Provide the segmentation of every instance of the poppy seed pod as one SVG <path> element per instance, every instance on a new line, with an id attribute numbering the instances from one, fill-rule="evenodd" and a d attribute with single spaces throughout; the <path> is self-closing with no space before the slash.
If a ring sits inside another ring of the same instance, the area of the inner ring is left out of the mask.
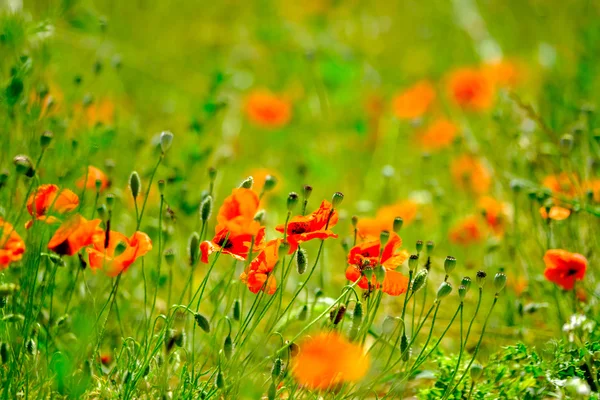
<path id="1" fill-rule="evenodd" d="M 502 272 L 500 272 L 495 275 L 494 280 L 494 284 L 496 292 L 497 293 L 498 293 L 503 290 L 506 284 L 507 278 L 506 274 Z"/>
<path id="2" fill-rule="evenodd" d="M 425 269 L 421 269 L 416 275 L 413 281 L 412 288 L 412 292 L 414 293 L 416 292 L 422 288 L 426 282 L 428 275 L 428 271 Z"/>
<path id="3" fill-rule="evenodd" d="M 337 208 L 341 203 L 343 201 L 344 197 L 343 193 L 339 192 L 335 192 L 333 195 L 332 200 L 332 204 L 333 208 Z"/>
<path id="4" fill-rule="evenodd" d="M 40 137 L 40 145 L 42 149 L 46 149 L 51 143 L 53 139 L 53 133 L 50 131 L 44 131 Z"/>
<path id="5" fill-rule="evenodd" d="M 106 195 L 106 200 L 105 198 L 106 204 L 106 206 L 109 213 L 112 212 L 114 206 L 115 198 L 114 194 L 110 193 Z"/>
<path id="6" fill-rule="evenodd" d="M 452 286 L 447 282 L 442 282 L 439 288 L 438 289 L 436 297 L 438 300 L 443 298 L 449 295 L 452 291 Z"/>
<path id="7" fill-rule="evenodd" d="M 481 288 L 484 286 L 487 275 L 486 272 L 480 270 L 479 272 L 478 270 L 476 277 L 476 281 L 477 285 Z"/>
<path id="8" fill-rule="evenodd" d="M 299 274 L 303 274 L 306 270 L 308 261 L 307 258 L 307 254 L 305 249 L 299 248 L 297 252 L 296 257 L 297 270 Z"/>
<path id="9" fill-rule="evenodd" d="M 380 232 L 380 246 L 383 248 L 387 243 L 389 239 L 390 235 L 389 231 L 385 230 L 384 230 Z"/>
<path id="10" fill-rule="evenodd" d="M 97 211 L 99 216 L 101 220 L 106 221 L 108 211 L 105 204 L 103 204 L 97 208 Z"/>
<path id="11" fill-rule="evenodd" d="M 274 176 L 270 175 L 267 175 L 265 178 L 263 189 L 265 191 L 269 191 L 273 189 L 276 185 L 277 184 L 277 180 Z"/>
<path id="12" fill-rule="evenodd" d="M 13 158 L 13 162 L 16 168 L 17 173 L 22 174 L 28 177 L 32 177 L 35 175 L 35 171 L 32 160 L 26 155 L 18 155 Z"/>
<path id="13" fill-rule="evenodd" d="M 198 232 L 193 232 L 190 237 L 188 242 L 188 246 L 189 260 L 191 266 L 196 265 L 200 255 L 200 238 Z"/>
<path id="14" fill-rule="evenodd" d="M 199 313 L 195 313 L 194 317 L 196 323 L 201 329 L 207 333 L 211 332 L 210 331 L 210 324 L 207 318 L 203 315 Z"/>
<path id="15" fill-rule="evenodd" d="M 472 282 L 470 277 L 463 277 L 463 278 L 461 281 L 461 285 L 464 286 L 465 286 L 466 290 L 469 291 L 471 286 L 471 284 Z"/>
<path id="16" fill-rule="evenodd" d="M 235 321 L 239 321 L 241 316 L 241 302 L 239 299 L 235 299 L 234 304 L 233 302 L 232 316 Z"/>
<path id="17" fill-rule="evenodd" d="M 470 375 L 473 381 L 477 381 L 481 378 L 483 371 L 483 366 L 479 364 L 476 363 L 472 365 L 469 372 L 470 372 Z"/>
<path id="18" fill-rule="evenodd" d="M 134 200 L 137 199 L 141 189 L 141 181 L 139 175 L 136 171 L 133 171 L 130 176 L 129 180 L 129 184 L 131 191 Z"/>
<path id="19" fill-rule="evenodd" d="M 374 273 L 377 282 L 382 283 L 383 283 L 385 278 L 386 272 L 386 268 L 381 265 L 379 265 L 373 269 Z"/>
<path id="20" fill-rule="evenodd" d="M 210 167 L 209 169 L 208 167 L 208 172 L 209 180 L 212 182 L 214 182 L 216 178 L 217 174 L 217 169 L 214 167 Z"/>
<path id="21" fill-rule="evenodd" d="M 357 227 L 358 222 L 358 218 L 355 214 L 353 217 L 352 215 L 351 221 L 353 228 L 356 229 Z"/>
<path id="22" fill-rule="evenodd" d="M 462 301 L 464 300 L 468 291 L 466 287 L 464 285 L 460 285 L 458 289 L 458 293 L 461 300 Z"/>
<path id="23" fill-rule="evenodd" d="M 213 200 L 212 196 L 208 195 L 204 199 L 201 204 L 200 208 L 201 220 L 205 223 L 207 222 L 211 215 L 212 210 L 212 206 Z"/>
<path id="24" fill-rule="evenodd" d="M 446 275 L 450 275 L 455 268 L 456 266 L 456 258 L 452 256 L 447 256 L 444 262 L 444 270 Z"/>
<path id="25" fill-rule="evenodd" d="M 164 251 L 163 255 L 168 266 L 172 266 L 174 264 L 175 256 L 174 250 L 171 248 L 169 248 Z"/>
<path id="26" fill-rule="evenodd" d="M 249 176 L 241 182 L 239 188 L 251 189 L 253 186 L 254 180 L 252 176 Z"/>
<path id="27" fill-rule="evenodd" d="M 393 222 L 393 228 L 394 232 L 399 233 L 403 225 L 403 218 L 401 217 L 396 217 Z"/>
<path id="28" fill-rule="evenodd" d="M 313 188 L 309 185 L 304 185 L 303 188 L 303 197 L 305 201 L 308 201 L 312 193 Z"/>
<path id="29" fill-rule="evenodd" d="M 296 206 L 298 202 L 298 197 L 297 193 L 293 192 L 290 192 L 287 199 L 287 210 L 291 212 L 292 211 L 293 211 Z"/>
<path id="30" fill-rule="evenodd" d="M 410 271 L 414 271 L 418 265 L 418 262 L 419 256 L 414 254 L 412 255 L 410 255 L 408 263 L 409 269 Z"/>
<path id="31" fill-rule="evenodd" d="M 163 131 L 160 135 L 160 146 L 163 154 L 165 154 L 171 147 L 173 139 L 173 135 L 171 132 L 167 131 Z"/>
<path id="32" fill-rule="evenodd" d="M 159 180 L 157 184 L 158 186 L 159 193 L 162 195 L 164 194 L 164 192 L 166 184 L 165 180 L 161 179 L 162 180 Z"/>
<path id="33" fill-rule="evenodd" d="M 423 241 L 421 240 L 417 240 L 416 245 L 416 249 L 417 253 L 421 253 L 421 252 L 423 248 Z"/>
<path id="34" fill-rule="evenodd" d="M 433 241 L 427 241 L 426 244 L 426 251 L 429 256 L 433 251 L 435 246 L 435 245 Z"/>
<path id="35" fill-rule="evenodd" d="M 223 351 L 225 356 L 227 360 L 231 359 L 231 358 L 233 351 L 233 343 L 232 339 L 230 335 L 229 335 L 225 338 L 223 346 Z"/>

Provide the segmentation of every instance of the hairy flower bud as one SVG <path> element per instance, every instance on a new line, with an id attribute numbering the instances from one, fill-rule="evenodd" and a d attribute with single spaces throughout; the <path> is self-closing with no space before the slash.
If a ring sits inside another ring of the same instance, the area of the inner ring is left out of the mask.
<path id="1" fill-rule="evenodd" d="M 305 249 L 299 248 L 296 254 L 297 273 L 302 274 L 306 271 L 308 262 L 307 258 L 307 254 Z"/>
<path id="2" fill-rule="evenodd" d="M 129 184 L 131 191 L 134 200 L 137 199 L 141 189 L 141 181 L 139 175 L 136 171 L 133 171 L 130 176 L 129 180 Z"/>
<path id="3" fill-rule="evenodd" d="M 188 241 L 188 248 L 189 260 L 190 266 L 195 266 L 199 259 L 200 255 L 200 238 L 198 232 L 193 232 L 190 237 Z"/>
<path id="4" fill-rule="evenodd" d="M 201 220 L 205 223 L 207 222 L 211 215 L 213 203 L 213 197 L 209 195 L 204 198 L 204 199 L 201 204 L 200 207 Z"/>
<path id="5" fill-rule="evenodd" d="M 414 293 L 421 289 L 425 284 L 428 276 L 428 271 L 425 269 L 421 269 L 415 276 L 414 281 L 413 279 L 412 292 Z"/>
<path id="6" fill-rule="evenodd" d="M 200 328 L 207 333 L 211 332 L 210 331 L 210 324 L 207 318 L 203 315 L 199 313 L 195 313 L 194 317 L 197 325 Z"/>
<path id="7" fill-rule="evenodd" d="M 343 303 L 338 306 L 333 308 L 330 312 L 330 319 L 333 323 L 335 325 L 339 324 L 342 320 L 344 316 L 346 311 L 346 307 Z"/>
<path id="8" fill-rule="evenodd" d="M 344 197 L 343 193 L 339 192 L 335 192 L 332 198 L 332 204 L 333 208 L 337 208 L 341 203 L 342 202 Z"/>

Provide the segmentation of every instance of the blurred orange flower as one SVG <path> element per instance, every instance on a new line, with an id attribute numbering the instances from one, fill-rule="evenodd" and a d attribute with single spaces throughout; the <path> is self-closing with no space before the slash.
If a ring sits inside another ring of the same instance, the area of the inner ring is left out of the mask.
<path id="1" fill-rule="evenodd" d="M 505 60 L 501 60 L 494 62 L 483 65 L 483 71 L 493 83 L 501 87 L 514 87 L 519 81 L 520 75 L 517 66 L 513 62 Z"/>
<path id="2" fill-rule="evenodd" d="M 274 170 L 265 168 L 253 169 L 249 174 L 245 176 L 252 176 L 254 180 L 253 191 L 259 194 L 262 192 L 264 185 L 266 179 L 269 175 L 275 178 L 277 183 L 273 189 L 266 194 L 278 192 L 280 188 L 282 183 L 280 175 Z"/>
<path id="3" fill-rule="evenodd" d="M 125 272 L 135 260 L 149 252 L 152 248 L 152 243 L 147 234 L 139 231 L 135 232 L 130 239 L 121 233 L 111 230 L 109 233 L 108 247 L 105 247 L 105 235 L 96 235 L 91 247 L 86 249 L 89 257 L 90 266 L 93 270 L 103 268 L 108 276 L 113 277 Z"/>
<path id="4" fill-rule="evenodd" d="M 311 214 L 307 216 L 296 216 L 291 218 L 287 226 L 287 241 L 290 245 L 289 254 L 292 254 L 298 247 L 299 243 L 305 242 L 310 240 L 317 239 L 337 238 L 337 235 L 330 230 L 338 223 L 338 213 L 333 208 L 332 204 L 324 199 L 319 208 Z M 277 231 L 284 233 L 285 227 L 283 224 L 276 226 Z"/>
<path id="5" fill-rule="evenodd" d="M 449 234 L 450 241 L 456 244 L 467 246 L 478 242 L 483 239 L 483 229 L 477 216 L 468 216 L 454 225 Z"/>
<path id="6" fill-rule="evenodd" d="M 418 205 L 413 201 L 409 200 L 406 200 L 395 203 L 395 204 L 382 207 L 377 211 L 375 218 L 369 218 L 359 219 L 357 224 L 358 234 L 363 240 L 379 238 L 380 233 L 385 230 L 389 231 L 393 231 L 393 223 L 395 218 L 399 217 L 403 218 L 403 223 L 408 224 L 415 219 L 418 209 Z"/>
<path id="7" fill-rule="evenodd" d="M 27 209 L 30 215 L 36 219 L 45 221 L 51 223 L 58 221 L 57 218 L 45 216 L 51 207 L 58 213 L 65 213 L 74 210 L 79 204 L 79 198 L 75 193 L 68 189 L 60 190 L 57 185 L 50 184 L 46 184 L 38 187 L 37 191 L 28 198 L 27 205 Z M 28 230 L 34 222 L 30 220 L 25 225 Z"/>
<path id="8" fill-rule="evenodd" d="M 558 221 L 567 219 L 571 215 L 571 210 L 558 206 L 554 206 L 550 207 L 549 212 L 547 211 L 547 207 L 543 206 L 539 209 L 540 214 L 543 219 L 550 219 Z"/>
<path id="9" fill-rule="evenodd" d="M 592 180 L 589 180 L 585 182 L 584 182 L 583 186 L 586 191 L 591 191 L 592 193 L 593 198 L 595 202 L 600 202 L 600 179 L 596 179 Z"/>
<path id="10" fill-rule="evenodd" d="M 251 261 L 247 272 L 243 272 L 240 276 L 240 280 L 245 283 L 251 292 L 257 293 L 261 290 L 271 295 L 274 294 L 277 288 L 276 283 L 276 278 L 271 273 L 273 270 L 279 259 L 279 248 L 282 242 L 282 239 L 276 239 L 274 240 L 268 241 L 255 259 Z"/>
<path id="11" fill-rule="evenodd" d="M 99 124 L 105 125 L 109 126 L 113 124 L 115 115 L 115 104 L 109 99 L 102 99 L 88 105 L 76 104 L 74 107 L 75 120 L 85 122 L 89 128 L 91 128 Z"/>
<path id="12" fill-rule="evenodd" d="M 473 68 L 461 68 L 451 73 L 449 80 L 448 87 L 451 99 L 462 108 L 473 111 L 484 111 L 490 109 L 493 104 L 495 93 L 493 81 L 489 78 L 487 74 L 481 70 Z"/>
<path id="13" fill-rule="evenodd" d="M 368 355 L 364 354 L 362 346 L 350 342 L 335 332 L 323 332 L 302 341 L 299 345 L 300 349 L 298 354 L 293 358 L 292 373 L 294 377 L 300 385 L 310 389 L 325 390 L 336 387 L 344 382 L 356 382 L 365 376 L 368 371 L 370 362 Z"/>
<path id="14" fill-rule="evenodd" d="M 410 254 L 405 250 L 399 250 L 403 240 L 396 234 L 392 232 L 381 254 L 381 261 L 380 258 L 381 243 L 379 239 L 363 243 L 352 248 L 349 253 L 348 258 L 348 266 L 346 270 L 346 278 L 354 282 L 359 281 L 358 286 L 364 290 L 381 287 L 383 292 L 393 296 L 397 296 L 406 292 L 409 283 L 408 278 L 394 270 L 407 260 Z M 372 273 L 372 269 L 379 264 L 379 260 L 386 271 L 383 283 L 378 282 L 373 273 L 370 283 L 364 273 L 366 269 L 369 269 L 368 273 Z"/>
<path id="15" fill-rule="evenodd" d="M 111 183 L 105 173 L 99 169 L 95 167 L 90 165 L 88 168 L 87 174 L 84 174 L 76 183 L 76 187 L 83 189 L 85 185 L 85 189 L 96 189 L 96 182 L 100 180 L 100 190 L 102 191 L 108 188 Z"/>
<path id="16" fill-rule="evenodd" d="M 573 289 L 575 282 L 583 279 L 585 275 L 587 267 L 587 260 L 583 255 L 576 253 L 571 253 L 562 249 L 551 249 L 546 251 L 544 258 L 546 268 L 544 272 L 546 279 L 560 286 L 565 290 L 569 290 Z"/>
<path id="17" fill-rule="evenodd" d="M 79 214 L 76 214 L 60 226 L 48 243 L 48 248 L 60 255 L 72 255 L 76 253 L 82 248 L 91 244 L 100 237 L 104 238 L 104 231 L 99 227 L 101 219 L 87 220 Z"/>
<path id="18" fill-rule="evenodd" d="M 552 191 L 554 195 L 563 195 L 568 198 L 576 197 L 577 193 L 577 187 L 576 189 L 577 177 L 571 177 L 565 172 L 555 175 L 551 175 L 544 178 L 541 184 Z"/>
<path id="19" fill-rule="evenodd" d="M 453 123 L 446 119 L 442 118 L 435 121 L 419 136 L 419 141 L 424 149 L 429 150 L 439 150 L 447 147 L 451 145 L 458 131 L 457 126 Z"/>
<path id="20" fill-rule="evenodd" d="M 25 244 L 12 225 L 0 217 L 0 228 L 1 232 L 0 239 L 0 270 L 5 269 L 12 263 L 21 260 L 26 248 Z"/>
<path id="21" fill-rule="evenodd" d="M 478 206 L 487 224 L 491 229 L 495 235 L 500 236 L 504 234 L 505 228 L 507 221 L 507 207 L 506 203 L 497 200 L 489 196 L 482 196 L 478 202 Z"/>
<path id="22" fill-rule="evenodd" d="M 291 119 L 292 110 L 289 102 L 283 98 L 265 90 L 256 90 L 247 97 L 245 107 L 245 111 L 249 119 L 254 123 L 260 126 L 271 128 L 280 128 L 288 124 Z"/>
<path id="23" fill-rule="evenodd" d="M 507 285 L 512 288 L 515 293 L 519 298 L 527 289 L 529 285 L 529 282 L 526 277 L 520 276 L 519 277 L 512 279 L 508 280 Z"/>
<path id="24" fill-rule="evenodd" d="M 37 103 L 40 107 L 40 111 L 39 118 L 43 118 L 47 116 L 55 115 L 59 109 L 64 100 L 64 96 L 62 92 L 59 87 L 53 84 L 49 84 L 47 92 L 44 94 L 42 94 L 37 91 L 31 91 L 29 98 L 29 106 L 28 110 L 30 110 L 33 105 Z"/>
<path id="25" fill-rule="evenodd" d="M 479 160 L 473 156 L 465 154 L 452 161 L 450 168 L 453 179 L 456 185 L 461 188 L 470 190 L 478 194 L 482 194 L 487 192 L 491 184 L 491 178 L 490 173 L 484 164 Z"/>
<path id="26" fill-rule="evenodd" d="M 426 113 L 431 106 L 436 97 L 436 93 L 432 84 L 427 81 L 420 81 L 395 96 L 392 102 L 392 107 L 395 115 L 401 119 L 412 119 L 420 117 Z"/>

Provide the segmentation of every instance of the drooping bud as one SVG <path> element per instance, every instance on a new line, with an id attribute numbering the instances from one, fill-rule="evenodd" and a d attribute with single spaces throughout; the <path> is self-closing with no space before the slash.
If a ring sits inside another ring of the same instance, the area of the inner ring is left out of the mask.
<path id="1" fill-rule="evenodd" d="M 32 177 L 35 175 L 35 171 L 32 160 L 26 155 L 18 155 L 13 158 L 13 162 L 16 168 L 17 173 L 22 174 L 28 177 Z"/>
<path id="2" fill-rule="evenodd" d="M 268 392 L 267 395 L 267 400 L 275 400 L 275 399 L 277 395 L 277 386 L 276 388 L 275 382 L 272 381 L 269 386 Z"/>
<path id="3" fill-rule="evenodd" d="M 233 302 L 232 316 L 235 321 L 239 321 L 241 317 L 241 302 L 239 299 L 235 299 L 234 304 Z"/>
<path id="4" fill-rule="evenodd" d="M 416 244 L 416 248 L 417 254 L 420 254 L 423 248 L 423 241 L 421 240 L 417 240 Z"/>
<path id="5" fill-rule="evenodd" d="M 175 253 L 173 249 L 171 248 L 169 248 L 164 251 L 163 255 L 168 266 L 172 266 L 174 263 L 175 257 Z"/>
<path id="6" fill-rule="evenodd" d="M 344 197 L 343 193 L 339 192 L 335 192 L 332 198 L 332 204 L 333 208 L 337 208 L 341 203 L 342 202 Z"/>
<path id="7" fill-rule="evenodd" d="M 442 282 L 437 292 L 436 298 L 439 300 L 447 296 L 451 293 L 452 289 L 452 286 L 447 282 Z"/>
<path id="8" fill-rule="evenodd" d="M 302 248 L 299 248 L 296 254 L 297 273 L 302 274 L 306 271 L 307 265 L 308 263 L 306 250 Z"/>
<path id="9" fill-rule="evenodd" d="M 201 204 L 200 207 L 201 220 L 205 223 L 207 222 L 211 215 L 212 210 L 213 200 L 212 196 L 208 195 L 204 199 Z"/>
<path id="10" fill-rule="evenodd" d="M 406 362 L 409 358 L 410 356 L 410 352 L 408 338 L 404 332 L 401 338 L 400 348 L 401 350 L 402 360 Z"/>
<path id="11" fill-rule="evenodd" d="M 210 331 L 210 324 L 207 318 L 203 315 L 199 313 L 195 313 L 194 317 L 195 321 L 199 328 L 200 328 L 207 333 L 211 332 Z"/>
<path id="12" fill-rule="evenodd" d="M 413 279 L 412 292 L 414 293 L 421 289 L 424 285 L 426 282 L 428 275 L 428 271 L 425 269 L 421 269 L 415 276 L 414 281 Z"/>
<path id="13" fill-rule="evenodd" d="M 53 133 L 50 131 L 44 131 L 40 137 L 40 144 L 41 148 L 45 150 L 51 143 L 53 139 Z"/>
<path id="14" fill-rule="evenodd" d="M 487 273 L 483 271 L 479 270 L 481 271 L 478 271 L 476 277 L 476 281 L 477 285 L 481 288 L 484 286 L 487 275 Z"/>
<path id="15" fill-rule="evenodd" d="M 287 210 L 290 212 L 292 212 L 296 206 L 298 202 L 298 197 L 297 193 L 293 192 L 290 192 L 287 199 Z"/>
<path id="16" fill-rule="evenodd" d="M 444 262 L 444 270 L 446 275 L 450 275 L 455 268 L 456 266 L 456 258 L 452 256 L 447 256 Z"/>
<path id="17" fill-rule="evenodd" d="M 496 292 L 497 293 L 501 292 L 504 288 L 506 284 L 507 278 L 506 274 L 502 272 L 500 272 L 495 275 L 494 280 L 494 284 Z"/>
<path id="18" fill-rule="evenodd" d="M 305 321 L 308 317 L 308 312 L 309 310 L 307 304 L 303 305 L 298 314 L 298 320 L 301 321 Z"/>
<path id="19" fill-rule="evenodd" d="M 363 308 L 362 303 L 358 301 L 355 305 L 353 312 L 353 323 L 358 325 L 362 322 L 363 314 Z"/>
<path id="20" fill-rule="evenodd" d="M 394 232 L 399 233 L 403 225 L 403 218 L 401 217 L 396 217 L 393 222 L 393 228 Z"/>
<path id="21" fill-rule="evenodd" d="M 278 357 L 274 359 L 273 365 L 271 371 L 271 377 L 274 381 L 278 380 L 281 374 L 282 370 L 283 362 L 281 358 Z"/>
<path id="22" fill-rule="evenodd" d="M 264 191 L 269 191 L 273 189 L 276 185 L 277 184 L 277 180 L 274 176 L 270 175 L 265 176 L 265 180 L 263 188 Z"/>
<path id="23" fill-rule="evenodd" d="M 8 362 L 9 358 L 9 350 L 8 345 L 6 342 L 2 342 L 0 345 L 0 359 L 2 363 L 2 364 L 6 364 Z"/>
<path id="24" fill-rule="evenodd" d="M 338 306 L 333 308 L 330 312 L 330 319 L 333 323 L 335 325 L 339 324 L 342 320 L 344 316 L 346 311 L 346 307 L 343 303 Z"/>
<path id="25" fill-rule="evenodd" d="M 164 154 L 171 148 L 172 143 L 173 139 L 173 135 L 171 132 L 167 131 L 163 131 L 160 136 L 160 144 L 163 155 Z"/>
<path id="26" fill-rule="evenodd" d="M 414 254 L 412 255 L 410 255 L 408 263 L 409 269 L 410 271 L 414 271 L 417 267 L 418 266 L 418 262 L 419 256 Z"/>
<path id="27" fill-rule="evenodd" d="M 264 209 L 260 209 L 262 210 L 257 211 L 253 219 L 258 222 L 262 225 L 264 225 L 266 217 L 266 210 Z"/>
<path id="28" fill-rule="evenodd" d="M 233 343 L 232 339 L 230 335 L 227 335 L 227 336 L 224 341 L 223 347 L 223 351 L 225 356 L 227 360 L 231 359 L 231 358 L 233 351 Z"/>
<path id="29" fill-rule="evenodd" d="M 190 266 L 195 266 L 199 259 L 200 255 L 200 238 L 198 232 L 193 232 L 190 237 L 188 243 L 188 248 L 189 260 Z"/>
<path id="30" fill-rule="evenodd" d="M 219 367 L 216 378 L 216 385 L 218 389 L 223 389 L 225 386 L 225 381 L 224 376 L 220 368 Z"/>
<path id="31" fill-rule="evenodd" d="M 248 177 L 242 181 L 239 187 L 241 188 L 250 189 L 252 188 L 254 181 L 253 177 L 251 176 Z"/>
<path id="32" fill-rule="evenodd" d="M 129 180 L 129 184 L 134 200 L 137 199 L 141 189 L 141 181 L 139 175 L 136 171 L 133 171 L 130 176 Z"/>

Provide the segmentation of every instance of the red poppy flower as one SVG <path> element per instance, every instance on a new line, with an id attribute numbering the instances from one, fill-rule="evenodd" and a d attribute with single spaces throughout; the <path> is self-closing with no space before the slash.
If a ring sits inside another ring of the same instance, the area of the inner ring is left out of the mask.
<path id="1" fill-rule="evenodd" d="M 27 210 L 31 216 L 39 220 L 43 220 L 49 223 L 59 221 L 55 218 L 46 216 L 50 208 L 58 213 L 65 213 L 74 210 L 79 204 L 79 200 L 77 195 L 69 189 L 60 190 L 57 185 L 49 184 L 39 186 L 36 193 L 31 195 L 27 202 Z M 33 222 L 29 220 L 26 224 L 26 228 L 30 228 Z"/>
<path id="2" fill-rule="evenodd" d="M 200 244 L 201 256 L 202 263 L 208 263 L 208 257 L 215 252 L 220 251 L 224 254 L 227 254 L 241 261 L 246 260 L 253 237 L 254 240 L 253 250 L 258 250 L 262 248 L 265 234 L 265 228 L 261 226 L 256 234 L 247 233 L 243 231 L 235 230 L 229 230 L 224 228 L 216 234 L 212 241 L 205 241 Z"/>
<path id="3" fill-rule="evenodd" d="M 451 230 L 449 234 L 451 242 L 466 246 L 479 242 L 483 239 L 483 230 L 477 216 L 470 216 L 458 222 Z"/>
<path id="4" fill-rule="evenodd" d="M 0 218 L 0 229 L 1 233 L 0 238 L 0 270 L 7 268 L 12 263 L 21 260 L 26 248 L 23 240 L 14 229 L 14 227 L 9 223 Z"/>
<path id="5" fill-rule="evenodd" d="M 492 107 L 495 95 L 494 82 L 484 71 L 478 69 L 466 68 L 455 70 L 450 76 L 448 86 L 451 99 L 462 108 L 474 111 L 484 111 Z"/>
<path id="6" fill-rule="evenodd" d="M 408 278 L 399 273 L 394 270 L 408 259 L 408 252 L 404 250 L 399 249 L 402 243 L 401 238 L 395 233 L 391 233 L 388 241 L 385 246 L 381 255 L 381 265 L 385 268 L 386 272 L 384 280 L 381 285 L 373 274 L 370 286 L 367 278 L 363 273 L 366 268 L 372 268 L 376 267 L 379 261 L 381 246 L 380 240 L 376 240 L 365 242 L 354 247 L 350 251 L 348 257 L 348 266 L 346 270 L 346 278 L 354 282 L 359 280 L 358 286 L 363 289 L 377 288 L 381 287 L 382 291 L 390 295 L 397 296 L 407 291 L 408 283 Z"/>
<path id="7" fill-rule="evenodd" d="M 330 230 L 338 221 L 338 213 L 333 208 L 332 204 L 323 199 L 319 209 L 307 216 L 298 216 L 291 218 L 287 226 L 287 241 L 290 245 L 290 249 L 289 254 L 292 254 L 298 247 L 299 243 L 305 242 L 314 239 L 319 239 L 323 240 L 329 238 L 337 238 L 337 235 Z M 284 224 L 276 226 L 276 230 L 282 233 L 286 230 Z"/>
<path id="8" fill-rule="evenodd" d="M 124 234 L 110 230 L 109 237 L 108 247 L 105 248 L 105 236 L 97 236 L 92 243 L 93 247 L 88 248 L 87 252 L 89 256 L 90 268 L 95 269 L 103 268 L 108 276 L 113 277 L 125 272 L 135 260 L 149 252 L 152 248 L 152 243 L 147 234 L 139 231 L 135 232 L 131 238 L 127 238 Z"/>
<path id="9" fill-rule="evenodd" d="M 97 239 L 104 236 L 104 232 L 99 226 L 102 220 L 96 219 L 89 221 L 77 213 L 70 219 L 61 225 L 50 240 L 47 248 L 61 255 L 72 255 L 76 253 L 82 248 L 91 244 Z"/>
<path id="10" fill-rule="evenodd" d="M 291 118 L 292 110 L 290 103 L 283 98 L 265 90 L 259 90 L 250 94 L 246 100 L 245 110 L 248 117 L 252 122 L 260 126 L 271 128 L 279 128 L 288 124 Z"/>
<path id="11" fill-rule="evenodd" d="M 400 93 L 393 99 L 392 107 L 395 115 L 401 119 L 412 119 L 420 117 L 426 113 L 431 106 L 436 97 L 436 93 L 432 84 L 427 81 L 420 81 L 411 87 Z"/>
<path id="12" fill-rule="evenodd" d="M 575 284 L 575 281 L 579 281 L 583 279 L 585 275 L 587 267 L 587 260 L 582 254 L 572 253 L 562 249 L 549 249 L 544 256 L 544 260 L 546 267 L 544 275 L 548 280 L 557 284 L 566 290 L 572 290 Z"/>
<path id="13" fill-rule="evenodd" d="M 88 166 L 87 179 L 86 181 L 86 175 L 82 176 L 76 183 L 77 188 L 96 189 L 96 181 L 100 181 L 100 191 L 104 190 L 110 186 L 110 181 L 104 172 L 97 168 L 93 166 Z"/>
<path id="14" fill-rule="evenodd" d="M 276 278 L 271 273 L 273 270 L 279 259 L 279 248 L 282 242 L 282 239 L 277 239 L 267 242 L 256 258 L 251 261 L 247 272 L 243 272 L 240 276 L 240 280 L 246 284 L 251 292 L 257 293 L 261 290 L 270 295 L 274 294 L 277 288 L 276 283 Z"/>

